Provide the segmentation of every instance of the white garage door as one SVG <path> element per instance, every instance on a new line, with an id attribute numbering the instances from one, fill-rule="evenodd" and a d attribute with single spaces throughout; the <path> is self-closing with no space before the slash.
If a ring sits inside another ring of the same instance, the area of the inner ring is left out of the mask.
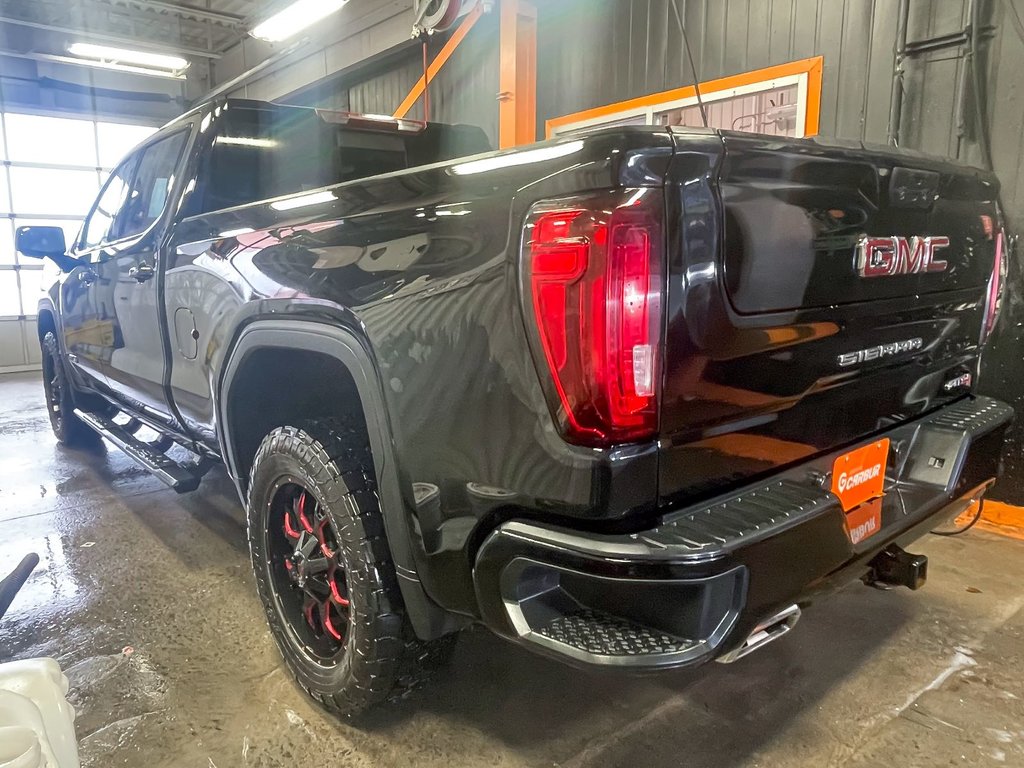
<path id="1" fill-rule="evenodd" d="M 132 147 L 154 131 L 156 127 L 94 120 L 8 112 L 0 114 L 0 160 L 6 160 L 0 182 L 0 372 L 32 369 L 40 364 L 35 318 L 39 296 L 45 281 L 51 282 L 55 268 L 52 264 L 22 257 L 15 252 L 14 235 L 17 227 L 25 225 L 55 225 L 64 228 L 69 246 L 76 239 L 82 221 L 107 174 Z"/>

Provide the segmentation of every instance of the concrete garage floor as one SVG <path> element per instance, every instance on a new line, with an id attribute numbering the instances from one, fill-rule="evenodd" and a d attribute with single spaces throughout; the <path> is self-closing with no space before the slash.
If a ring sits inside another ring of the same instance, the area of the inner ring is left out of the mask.
<path id="1" fill-rule="evenodd" d="M 51 438 L 37 375 L 0 376 L 0 572 L 7 573 L 26 552 L 39 551 L 43 562 L 0 626 L 0 661 L 42 655 L 56 656 L 71 678 L 84 766 L 272 766 L 277 765 L 452 766 L 859 766 L 1024 765 L 1024 543 L 982 532 L 951 539 L 929 538 L 917 548 L 931 557 L 931 580 L 923 592 L 879 592 L 856 584 L 806 612 L 794 634 L 737 664 L 639 679 L 575 671 L 506 644 L 481 630 L 466 632 L 449 670 L 434 684 L 356 727 L 323 714 L 303 696 L 281 667 L 253 587 L 240 505 L 223 474 L 214 473 L 197 493 L 179 498 L 111 448 L 100 454 L 62 450 Z"/>

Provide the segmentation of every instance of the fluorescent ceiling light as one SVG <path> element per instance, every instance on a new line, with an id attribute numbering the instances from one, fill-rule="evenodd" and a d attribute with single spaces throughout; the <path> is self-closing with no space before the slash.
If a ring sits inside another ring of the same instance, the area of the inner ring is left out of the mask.
<path id="1" fill-rule="evenodd" d="M 280 42 L 315 24 L 338 10 L 348 2 L 348 0 L 297 0 L 250 31 L 253 37 L 273 42 Z"/>
<path id="2" fill-rule="evenodd" d="M 271 207 L 279 211 L 287 211 L 333 201 L 337 199 L 334 193 L 327 191 L 312 193 L 271 203 Z"/>
<path id="3" fill-rule="evenodd" d="M 187 60 L 179 56 L 124 49 L 86 43 L 74 43 L 68 46 L 68 52 L 76 56 L 112 63 L 134 65 L 176 72 L 187 68 L 190 64 Z"/>
<path id="4" fill-rule="evenodd" d="M 185 75 L 178 72 L 145 68 L 111 62 L 45 54 L 30 54 L 23 57 L 36 60 L 53 62 L 67 65 L 91 67 L 152 77 L 185 80 Z"/>

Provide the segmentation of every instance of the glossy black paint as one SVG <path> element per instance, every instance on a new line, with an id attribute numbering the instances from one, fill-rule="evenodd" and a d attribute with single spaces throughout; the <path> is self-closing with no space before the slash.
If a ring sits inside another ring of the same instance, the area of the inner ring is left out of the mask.
<path id="1" fill-rule="evenodd" d="M 79 385 L 97 391 L 159 429 L 191 441 L 164 386 L 172 362 L 162 319 L 163 293 L 163 264 L 177 208 L 168 203 L 157 219 L 142 232 L 98 245 L 87 246 L 84 234 L 68 248 L 71 259 L 50 294 L 53 308 L 59 307 L 59 325 L 64 346 Z M 147 149 L 169 137 L 183 137 L 185 147 L 191 145 L 196 125 L 185 117 L 146 139 L 114 173 L 108 183 L 126 166 L 133 170 Z M 167 199 L 177 200 L 185 192 L 186 181 L 176 174 Z M 50 311 L 47 306 L 40 306 L 41 315 Z M 180 166 L 187 151 L 181 150 Z"/>
<path id="2" fill-rule="evenodd" d="M 658 488 L 662 505 L 671 507 L 865 437 L 963 395 L 963 390 L 943 391 L 943 384 L 960 371 L 977 378 L 986 282 L 994 261 L 994 238 L 982 228 L 982 213 L 999 223 L 995 200 L 998 183 L 992 174 L 910 153 L 816 141 L 784 141 L 728 133 L 710 140 L 673 129 L 677 150 L 671 167 L 668 221 L 679 225 L 670 235 L 666 366 L 662 402 L 662 446 Z M 867 279 L 856 276 L 854 249 L 858 235 L 947 235 L 953 243 L 943 254 L 951 266 L 942 273 Z M 899 204 L 887 180 L 898 166 L 939 174 L 939 198 L 925 210 Z M 837 356 L 878 345 L 921 337 L 923 350 L 843 368 Z"/>
<path id="3" fill-rule="evenodd" d="M 908 546 L 929 530 L 944 525 L 985 492 L 1000 472 L 1000 452 L 1012 414 L 1010 406 L 985 398 L 967 398 L 948 408 L 885 432 L 894 447 L 886 470 L 885 496 L 879 500 L 879 529 L 856 544 L 851 541 L 848 522 L 837 498 L 816 481 L 830 471 L 839 452 L 826 453 L 770 478 L 661 517 L 657 527 L 630 535 L 585 534 L 548 524 L 523 524 L 515 520 L 498 527 L 479 549 L 474 574 L 481 614 L 487 626 L 504 637 L 533 647 L 533 639 L 510 607 L 533 598 L 540 590 L 536 585 L 521 591 L 520 561 L 573 574 L 576 581 L 602 585 L 584 598 L 587 607 L 628 619 L 640 625 L 701 644 L 697 652 L 678 658 L 653 656 L 635 660 L 637 667 L 660 668 L 703 663 L 741 645 L 758 624 L 790 606 L 804 604 L 865 574 L 872 560 L 890 545 Z M 619 580 L 628 586 L 630 598 L 615 598 L 607 585 Z M 948 459 L 942 469 L 933 471 L 927 460 L 935 453 Z M 696 583 L 725 587 L 719 590 L 693 589 Z M 604 664 L 607 660 L 583 658 L 585 664 Z"/>
<path id="4" fill-rule="evenodd" d="M 672 155 L 668 134 L 645 131 L 598 135 L 521 152 L 431 166 L 331 187 L 335 200 L 282 211 L 273 201 L 186 219 L 176 226 L 166 263 L 164 292 L 169 333 L 180 336 L 173 319 L 183 307 L 190 312 L 199 336 L 199 354 L 192 360 L 176 354 L 171 372 L 171 394 L 189 431 L 215 450 L 219 427 L 212 393 L 239 328 L 254 320 L 284 313 L 340 325 L 364 340 L 378 372 L 407 507 L 416 518 L 413 482 L 438 488 L 440 514 L 421 516 L 421 577 L 429 593 L 449 609 L 475 613 L 470 575 L 471 549 L 481 519 L 487 524 L 511 515 L 606 520 L 654 510 L 658 446 L 642 445 L 601 452 L 569 446 L 558 435 L 529 353 L 519 300 L 517 257 L 523 213 L 534 201 L 579 190 L 654 183 Z M 502 157 L 521 163 L 502 167 Z M 537 161 L 521 162 L 532 150 Z"/>
<path id="5" fill-rule="evenodd" d="M 729 261 L 722 258 L 723 217 L 746 182 L 734 169 L 735 183 L 719 178 L 733 153 L 739 160 L 785 151 L 797 168 L 805 157 L 839 162 L 843 152 L 806 141 L 775 146 L 707 131 L 619 128 L 382 175 L 212 213 L 189 216 L 190 198 L 200 187 L 204 156 L 217 134 L 221 104 L 193 111 L 153 137 L 152 142 L 186 126 L 192 133 L 164 218 L 145 236 L 119 245 L 100 265 L 104 299 L 93 298 L 79 285 L 88 266 L 64 276 L 57 297 L 68 351 L 78 357 L 80 381 L 213 455 L 228 451 L 219 403 L 233 394 L 224 369 L 243 330 L 257 320 L 301 319 L 342 329 L 364 349 L 378 384 L 401 510 L 391 510 L 411 538 L 418 578 L 431 599 L 451 612 L 478 614 L 471 573 L 475 550 L 497 523 L 512 518 L 543 520 L 586 530 L 640 530 L 652 523 L 661 509 L 680 506 L 934 408 L 948 399 L 936 394 L 948 370 L 977 370 L 982 288 L 956 286 L 950 291 L 759 315 L 741 315 L 726 297 Z M 669 256 L 661 441 L 600 451 L 569 446 L 558 434 L 529 352 L 519 292 L 519 255 L 523 214 L 538 200 L 609 188 L 666 186 Z M 926 337 L 927 350 L 916 358 L 840 372 L 835 355 L 908 334 Z M 857 165 L 875 168 L 895 156 L 857 149 Z M 155 279 L 139 284 L 127 274 L 149 258 L 156 267 Z M 243 492 L 248 456 L 225 456 Z M 956 179 L 977 173 L 945 164 L 934 167 Z M 87 337 L 97 326 L 110 326 L 110 337 Z M 133 364 L 128 336 L 140 351 Z M 770 172 L 760 187 L 773 190 Z"/>

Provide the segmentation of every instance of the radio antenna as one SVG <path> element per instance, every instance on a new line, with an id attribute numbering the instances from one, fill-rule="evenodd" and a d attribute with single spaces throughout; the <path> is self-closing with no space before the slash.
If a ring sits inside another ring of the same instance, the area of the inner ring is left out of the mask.
<path id="1" fill-rule="evenodd" d="M 677 5 L 677 0 L 672 0 L 672 6 L 683 40 L 693 79 L 693 84 L 697 101 L 701 115 L 704 127 L 710 128 L 706 109 L 701 96 L 699 77 L 695 67 L 694 61 L 691 48 L 683 21 Z"/>

